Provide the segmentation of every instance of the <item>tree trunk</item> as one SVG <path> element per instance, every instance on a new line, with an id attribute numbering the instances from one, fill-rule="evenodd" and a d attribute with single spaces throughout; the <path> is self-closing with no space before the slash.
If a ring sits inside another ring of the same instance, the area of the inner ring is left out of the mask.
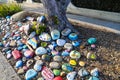
<path id="1" fill-rule="evenodd" d="M 66 16 L 66 12 L 68 4 L 72 1 L 70 0 L 41 0 L 41 1 L 43 4 L 45 8 L 47 16 L 48 24 L 48 25 L 50 29 L 50 30 L 57 29 L 61 31 L 62 30 L 65 28 L 69 28 L 73 29 L 73 27 L 69 22 Z"/>

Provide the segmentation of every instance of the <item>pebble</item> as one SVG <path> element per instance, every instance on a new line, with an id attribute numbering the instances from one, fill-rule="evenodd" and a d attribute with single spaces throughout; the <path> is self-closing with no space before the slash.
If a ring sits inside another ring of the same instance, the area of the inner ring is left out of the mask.
<path id="1" fill-rule="evenodd" d="M 64 79 L 60 76 L 58 76 L 53 79 L 54 80 L 62 80 Z"/>
<path id="2" fill-rule="evenodd" d="M 11 48 L 12 47 L 15 47 L 17 45 L 16 42 L 17 41 L 12 40 L 10 43 Z"/>
<path id="3" fill-rule="evenodd" d="M 63 51 L 62 54 L 62 56 L 69 56 L 70 53 L 67 51 Z"/>
<path id="4" fill-rule="evenodd" d="M 45 80 L 53 80 L 54 76 L 53 72 L 48 68 L 44 66 L 41 72 L 41 73 Z"/>
<path id="5" fill-rule="evenodd" d="M 82 45 L 81 44 L 80 49 L 84 49 L 85 47 L 86 46 Z"/>
<path id="6" fill-rule="evenodd" d="M 12 50 L 12 54 L 14 58 L 15 59 L 20 59 L 22 57 L 20 51 L 16 50 L 14 50 L 13 52 Z"/>
<path id="7" fill-rule="evenodd" d="M 25 72 L 24 69 L 20 68 L 17 72 L 17 74 L 23 74 Z"/>
<path id="8" fill-rule="evenodd" d="M 24 52 L 24 56 L 27 58 L 32 58 L 34 56 L 34 52 L 30 51 L 31 50 L 27 50 Z"/>
<path id="9" fill-rule="evenodd" d="M 62 71 L 60 74 L 61 77 L 65 77 L 66 76 L 66 72 Z"/>
<path id="10" fill-rule="evenodd" d="M 89 59 L 96 60 L 97 56 L 93 53 L 89 52 L 87 55 L 87 59 Z"/>
<path id="11" fill-rule="evenodd" d="M 98 68 L 94 68 L 96 69 L 91 70 L 91 75 L 97 77 L 99 76 L 99 72 Z"/>
<path id="12" fill-rule="evenodd" d="M 28 67 L 32 65 L 34 61 L 31 59 L 29 59 L 26 64 L 27 68 Z"/>
<path id="13" fill-rule="evenodd" d="M 41 42 L 41 47 L 46 47 L 47 46 L 47 42 Z"/>
<path id="14" fill-rule="evenodd" d="M 45 16 L 42 16 L 37 18 L 37 22 L 42 23 L 44 23 L 46 20 Z"/>
<path id="15" fill-rule="evenodd" d="M 82 68 L 78 71 L 78 75 L 82 77 L 90 75 L 89 74 L 89 73 L 86 69 Z"/>
<path id="16" fill-rule="evenodd" d="M 59 52 L 54 50 L 50 52 L 52 53 L 52 57 L 53 56 L 59 55 Z"/>
<path id="17" fill-rule="evenodd" d="M 46 49 L 42 47 L 38 47 L 35 51 L 35 54 L 38 55 L 42 55 L 47 53 L 47 50 Z"/>
<path id="18" fill-rule="evenodd" d="M 71 64 L 65 63 L 63 64 L 62 65 L 62 70 L 65 71 L 69 72 L 73 71 L 73 67 L 71 66 L 69 65 Z"/>
<path id="19" fill-rule="evenodd" d="M 27 58 L 26 57 L 22 57 L 22 61 L 25 62 L 27 61 Z"/>
<path id="20" fill-rule="evenodd" d="M 25 77 L 25 79 L 28 80 L 30 80 L 37 76 L 37 72 L 35 70 L 31 69 L 30 69 L 26 72 Z"/>
<path id="21" fill-rule="evenodd" d="M 35 37 L 36 33 L 35 31 L 33 32 L 31 32 L 29 36 L 29 38 L 31 38 Z"/>
<path id="22" fill-rule="evenodd" d="M 67 28 L 66 28 L 60 33 L 64 36 L 68 36 L 71 32 L 71 29 Z"/>
<path id="23" fill-rule="evenodd" d="M 16 68 L 22 67 L 23 65 L 23 61 L 22 60 L 18 60 L 15 65 Z"/>
<path id="24" fill-rule="evenodd" d="M 74 47 L 78 47 L 80 44 L 81 43 L 77 41 L 73 41 L 72 44 Z"/>
<path id="25" fill-rule="evenodd" d="M 60 56 L 54 56 L 53 59 L 54 61 L 61 62 L 62 61 L 62 57 Z"/>
<path id="26" fill-rule="evenodd" d="M 53 40 L 56 40 L 60 38 L 60 32 L 58 30 L 55 30 L 51 31 L 51 36 Z"/>
<path id="27" fill-rule="evenodd" d="M 79 65 L 82 67 L 86 66 L 85 65 L 85 62 L 83 61 L 79 61 Z"/>
<path id="28" fill-rule="evenodd" d="M 12 56 L 13 55 L 9 53 L 8 55 L 7 53 L 7 59 L 10 59 Z"/>
<path id="29" fill-rule="evenodd" d="M 63 45 L 67 42 L 63 39 L 57 39 L 56 43 L 57 43 L 58 46 L 65 46 Z"/>
<path id="30" fill-rule="evenodd" d="M 72 50 L 70 53 L 70 57 L 73 59 L 79 59 L 81 56 L 80 52 L 76 51 L 77 50 Z"/>
<path id="31" fill-rule="evenodd" d="M 43 79 L 45 78 L 41 77 L 36 80 L 45 80 Z"/>
<path id="32" fill-rule="evenodd" d="M 87 80 L 101 80 L 99 78 L 92 76 Z"/>
<path id="33" fill-rule="evenodd" d="M 41 65 L 37 64 L 34 65 L 34 70 L 39 71 L 41 71 L 42 67 Z"/>
<path id="34" fill-rule="evenodd" d="M 49 34 L 47 33 L 41 33 L 43 34 L 39 35 L 39 39 L 43 41 L 51 41 L 51 38 Z"/>
<path id="35" fill-rule="evenodd" d="M 41 60 L 37 60 L 36 63 L 37 65 L 41 65 L 42 66 L 43 65 L 43 61 Z"/>
<path id="36" fill-rule="evenodd" d="M 27 66 L 23 66 L 24 71 L 27 71 L 28 69 L 28 67 Z"/>
<path id="37" fill-rule="evenodd" d="M 59 69 L 60 68 L 60 64 L 57 62 L 50 62 L 49 66 L 51 67 L 49 68 Z"/>
<path id="38" fill-rule="evenodd" d="M 49 55 L 45 54 L 43 55 L 42 56 L 42 60 L 49 61 L 50 61 L 50 57 L 51 58 Z"/>
<path id="39" fill-rule="evenodd" d="M 95 38 L 90 38 L 87 40 L 89 44 L 95 44 L 97 41 L 97 39 Z"/>
<path id="40" fill-rule="evenodd" d="M 69 63 L 70 65 L 75 66 L 77 65 L 77 62 L 74 60 L 70 60 Z"/>
<path id="41" fill-rule="evenodd" d="M 73 40 L 77 40 L 78 39 L 78 35 L 76 33 L 72 33 L 70 34 L 69 34 L 68 38 L 73 41 Z"/>
<path id="42" fill-rule="evenodd" d="M 53 72 L 55 76 L 59 76 L 61 71 L 57 69 L 54 69 Z"/>
<path id="43" fill-rule="evenodd" d="M 32 46 L 32 48 L 36 49 L 37 47 L 37 43 L 38 43 L 36 39 L 37 38 L 33 38 L 27 41 L 27 43 Z"/>
<path id="44" fill-rule="evenodd" d="M 36 56 L 33 58 L 37 61 L 40 60 L 40 56 Z"/>
<path id="45" fill-rule="evenodd" d="M 72 44 L 70 43 L 66 43 L 64 46 L 64 48 L 68 50 L 72 50 L 73 48 Z"/>
<path id="46" fill-rule="evenodd" d="M 67 80 L 74 80 L 76 76 L 77 72 L 73 71 L 75 72 L 72 72 L 68 73 L 66 77 L 67 77 Z"/>

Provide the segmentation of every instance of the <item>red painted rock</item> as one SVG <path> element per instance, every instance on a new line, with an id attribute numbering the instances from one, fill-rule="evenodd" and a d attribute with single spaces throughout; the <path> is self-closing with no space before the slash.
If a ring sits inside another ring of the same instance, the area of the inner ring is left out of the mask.
<path id="1" fill-rule="evenodd" d="M 52 80 L 62 80 L 64 79 L 60 76 L 56 77 Z"/>
<path id="2" fill-rule="evenodd" d="M 14 50 L 13 52 L 12 50 L 12 54 L 14 58 L 15 59 L 20 59 L 22 57 L 20 51 L 16 50 Z"/>
<path id="3" fill-rule="evenodd" d="M 32 58 L 34 54 L 34 52 L 29 50 L 27 50 L 24 52 L 24 56 L 27 58 Z"/>
<path id="4" fill-rule="evenodd" d="M 54 75 L 50 69 L 46 67 L 43 67 L 42 71 L 42 75 L 45 79 L 46 80 L 53 80 L 54 76 Z"/>

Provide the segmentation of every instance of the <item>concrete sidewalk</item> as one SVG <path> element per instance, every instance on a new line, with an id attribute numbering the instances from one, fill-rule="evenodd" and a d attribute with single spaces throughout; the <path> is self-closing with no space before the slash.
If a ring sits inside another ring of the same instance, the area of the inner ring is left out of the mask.
<path id="1" fill-rule="evenodd" d="M 69 14 L 68 12 L 67 16 L 69 19 L 70 20 L 75 21 L 80 23 L 82 27 L 83 26 L 94 27 L 95 29 L 95 27 L 99 29 L 100 28 L 101 29 L 105 29 L 112 32 L 120 34 L 120 23 L 110 21 L 102 20 L 94 18 L 88 17 L 89 16 L 84 16 L 72 14 Z M 24 9 L 24 10 L 29 11 L 37 12 L 44 13 L 45 11 L 45 9 L 44 9 L 42 4 L 38 3 L 23 3 L 22 5 Z"/>

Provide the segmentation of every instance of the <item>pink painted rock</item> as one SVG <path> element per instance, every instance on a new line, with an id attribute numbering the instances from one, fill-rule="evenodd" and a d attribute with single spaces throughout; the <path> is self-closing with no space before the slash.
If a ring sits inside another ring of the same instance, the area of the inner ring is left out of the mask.
<path id="1" fill-rule="evenodd" d="M 46 67 L 43 67 L 42 72 L 41 71 L 43 78 L 44 76 L 45 80 L 53 80 L 54 76 L 54 75 L 50 69 Z"/>
<path id="2" fill-rule="evenodd" d="M 13 53 L 12 54 L 14 58 L 15 60 L 16 58 L 16 60 L 21 58 L 22 56 L 20 52 L 21 51 L 15 50 L 11 52 Z"/>
<path id="3" fill-rule="evenodd" d="M 52 80 L 62 80 L 64 79 L 60 76 L 56 77 Z"/>
<path id="4" fill-rule="evenodd" d="M 34 56 L 34 52 L 30 50 L 26 50 L 24 53 L 24 56 L 27 58 L 32 58 Z"/>

